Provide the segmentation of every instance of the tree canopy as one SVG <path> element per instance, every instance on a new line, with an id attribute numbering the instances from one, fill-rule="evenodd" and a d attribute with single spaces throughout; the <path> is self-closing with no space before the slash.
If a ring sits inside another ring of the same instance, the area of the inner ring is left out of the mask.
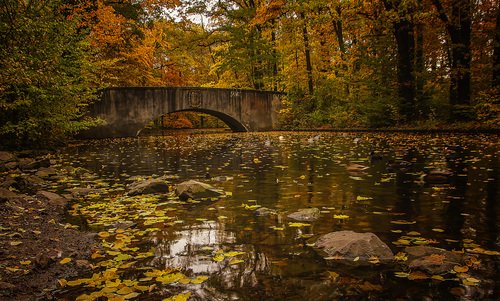
<path id="1" fill-rule="evenodd" d="M 282 109 L 282 125 L 286 128 L 343 127 L 434 126 L 447 122 L 472 122 L 481 126 L 498 127 L 500 50 L 500 6 L 497 0 L 474 1 L 468 0 L 376 0 L 372 1 L 254 0 L 187 1 L 175 0 L 27 0 L 4 0 L 0 7 L 0 135 L 18 143 L 40 142 L 41 138 L 56 140 L 91 125 L 93 121 L 80 118 L 100 88 L 111 86 L 197 86 L 273 90 L 288 94 Z"/>

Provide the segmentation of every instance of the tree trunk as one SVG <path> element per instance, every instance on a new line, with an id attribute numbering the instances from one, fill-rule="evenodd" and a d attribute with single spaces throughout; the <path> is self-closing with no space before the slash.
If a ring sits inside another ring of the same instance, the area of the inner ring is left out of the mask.
<path id="1" fill-rule="evenodd" d="M 414 34 L 414 24 L 407 18 L 400 17 L 394 24 L 394 33 L 397 45 L 397 74 L 398 86 L 399 110 L 402 117 L 405 122 L 411 121 L 418 117 L 418 112 L 416 100 L 416 86 L 414 70 L 415 45 Z M 384 5 L 387 10 L 397 10 L 399 2 L 395 3 L 391 1 L 384 0 Z"/>
<path id="2" fill-rule="evenodd" d="M 414 59 L 415 45 L 413 33 L 413 24 L 407 20 L 403 19 L 400 21 L 395 23 L 395 36 L 397 44 L 397 67 L 398 89 L 398 95 L 400 100 L 399 109 L 400 107 L 400 112 L 405 121 L 411 121 L 418 117 L 418 110 L 416 104 L 416 86 L 414 72 Z"/>
<path id="3" fill-rule="evenodd" d="M 493 70 L 492 87 L 498 87 L 500 84 L 500 8 L 497 8 L 496 23 L 494 42 L 493 59 Z"/>
<path id="4" fill-rule="evenodd" d="M 470 72 L 471 56 L 470 43 L 471 45 L 471 9 L 472 5 L 471 0 L 451 0 L 451 17 L 448 17 L 440 0 L 434 0 L 432 1 L 438 12 L 438 16 L 444 23 L 450 37 L 451 64 L 450 69 L 450 96 L 449 103 L 453 106 L 451 118 L 455 120 L 467 116 L 459 116 L 463 113 L 454 114 L 457 108 L 459 112 L 466 106 L 470 105 L 471 89 L 471 76 Z"/>
<path id="5" fill-rule="evenodd" d="M 309 95 L 312 95 L 314 90 L 313 82 L 312 69 L 309 40 L 309 36 L 307 28 L 307 24 L 304 12 L 300 12 L 300 16 L 303 23 L 302 29 L 305 52 L 306 68 L 306 69 L 308 81 L 308 89 Z"/>
<path id="6" fill-rule="evenodd" d="M 452 2 L 452 14 L 450 31 L 452 59 L 452 69 L 450 89 L 450 103 L 453 105 L 470 105 L 471 88 L 470 85 L 471 76 L 470 72 L 471 56 L 470 46 L 471 42 L 471 5 L 470 0 L 456 0 Z"/>
<path id="7" fill-rule="evenodd" d="M 424 49 L 424 24 L 420 21 L 415 27 L 416 36 L 415 45 L 415 68 L 416 90 L 416 99 L 419 109 L 418 107 L 419 114 L 421 118 L 426 118 L 429 112 L 428 104 L 424 94 L 425 78 L 425 72 Z M 418 11 L 423 13 L 422 1 L 424 0 L 418 0 Z"/>

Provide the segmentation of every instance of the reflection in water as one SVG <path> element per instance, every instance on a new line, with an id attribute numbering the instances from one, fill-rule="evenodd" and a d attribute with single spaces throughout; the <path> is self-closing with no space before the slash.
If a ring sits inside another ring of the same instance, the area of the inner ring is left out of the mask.
<path id="1" fill-rule="evenodd" d="M 96 182 L 91 175 L 96 174 L 103 186 L 120 193 L 121 185 L 131 183 L 131 176 L 152 177 L 175 174 L 174 184 L 187 179 L 198 179 L 230 192 L 231 196 L 212 202 L 188 205 L 176 205 L 175 217 L 181 222 L 170 226 L 156 225 L 159 229 L 149 239 L 156 248 L 154 259 L 149 264 L 158 268 L 178 268 L 189 274 L 211 276 L 203 288 L 195 290 L 193 298 L 200 300 L 325 300 L 349 298 L 357 299 L 454 299 L 449 289 L 454 283 L 413 282 L 394 278 L 392 272 L 376 267 L 358 270 L 340 266 L 329 266 L 306 245 L 310 237 L 338 230 L 350 230 L 375 233 L 396 252 L 402 251 L 404 246 L 391 244 L 410 231 L 416 232 L 436 246 L 449 250 L 466 248 L 472 243 L 491 249 L 499 248 L 498 200 L 499 148 L 497 136 L 364 134 L 360 135 L 325 133 L 318 136 L 307 133 L 187 135 L 89 142 L 69 148 L 61 154 L 63 161 L 89 170 L 88 185 Z M 286 215 L 299 209 L 317 207 L 323 212 L 318 220 L 307 227 L 297 228 L 289 227 Z M 498 271 L 498 261 L 494 258 L 483 258 L 485 270 L 484 288 L 473 288 L 481 293 L 498 291 L 498 281 L 494 276 Z M 422 175 L 433 170 L 445 170 L 453 173 L 449 180 L 441 184 L 425 183 Z M 241 262 L 231 264 L 229 259 L 216 262 L 213 257 L 233 251 L 245 253 L 234 257 Z M 251 206 L 267 207 L 277 212 L 267 216 L 257 216 Z M 345 167 L 353 163 L 368 166 L 365 171 L 350 174 Z M 333 214 L 343 214 L 350 217 L 344 220 L 334 219 Z M 382 157 L 376 159 L 370 158 L 374 151 Z"/>

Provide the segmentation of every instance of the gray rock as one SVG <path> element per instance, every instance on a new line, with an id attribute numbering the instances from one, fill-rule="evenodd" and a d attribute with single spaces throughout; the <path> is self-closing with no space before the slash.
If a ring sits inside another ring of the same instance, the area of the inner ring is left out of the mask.
<path id="1" fill-rule="evenodd" d="M 92 193 L 96 193 L 98 194 L 102 193 L 102 190 L 100 189 L 84 187 L 75 187 L 67 190 L 71 193 L 72 198 L 78 198 L 85 197 L 90 194 Z"/>
<path id="2" fill-rule="evenodd" d="M 46 201 L 50 204 L 57 206 L 64 207 L 68 202 L 68 200 L 60 195 L 52 192 L 44 191 L 38 191 L 36 195 L 38 198 Z"/>
<path id="3" fill-rule="evenodd" d="M 208 184 L 192 180 L 188 180 L 177 185 L 175 191 L 181 200 L 194 199 L 217 197 L 224 195 L 222 191 L 218 190 L 212 186 Z"/>
<path id="4" fill-rule="evenodd" d="M 127 194 L 131 196 L 146 194 L 163 193 L 169 193 L 169 187 L 168 182 L 160 178 L 156 179 L 151 179 L 137 182 L 133 183 L 128 186 L 129 190 Z"/>
<path id="5" fill-rule="evenodd" d="M 410 268 L 425 271 L 431 274 L 440 274 L 449 272 L 455 265 L 459 264 L 462 260 L 462 256 L 458 254 L 452 252 L 437 248 L 426 246 L 413 246 L 405 248 L 405 253 L 407 253 L 408 258 L 407 263 Z"/>
<path id="6" fill-rule="evenodd" d="M 23 158 L 22 160 L 21 158 L 19 165 L 21 169 L 21 170 L 25 171 L 26 170 L 33 170 L 38 169 L 44 167 L 49 167 L 50 165 L 50 160 L 46 158 L 45 159 L 35 160 L 28 158 Z"/>
<path id="7" fill-rule="evenodd" d="M 37 176 L 41 178 L 48 178 L 57 174 L 57 172 L 54 168 L 50 167 L 42 167 L 38 169 L 38 171 L 34 174 Z"/>
<path id="8" fill-rule="evenodd" d="M 382 264 L 393 260 L 394 256 L 390 248 L 373 233 L 359 233 L 351 231 L 339 231 L 337 232 L 333 232 L 320 236 L 314 244 L 314 249 L 320 253 L 325 259 L 329 259 L 329 257 L 335 257 L 337 262 L 348 263 L 352 263 L 358 265 L 369 264 L 369 258 L 375 255 Z"/>
<path id="9" fill-rule="evenodd" d="M 270 209 L 265 207 L 261 207 L 254 211 L 256 216 L 268 216 L 273 214 L 277 214 L 276 210 Z"/>
<path id="10" fill-rule="evenodd" d="M 317 220 L 320 216 L 320 210 L 317 208 L 308 208 L 304 209 L 300 209 L 296 212 L 289 214 L 288 217 L 289 218 L 299 221 L 313 221 Z"/>

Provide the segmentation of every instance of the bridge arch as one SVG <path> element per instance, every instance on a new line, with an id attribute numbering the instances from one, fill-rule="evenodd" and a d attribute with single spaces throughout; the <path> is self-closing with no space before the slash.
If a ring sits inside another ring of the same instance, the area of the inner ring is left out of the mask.
<path id="1" fill-rule="evenodd" d="M 233 117 L 221 112 L 205 109 L 184 109 L 186 110 L 181 110 L 168 113 L 185 112 L 191 112 L 204 113 L 213 116 L 217 118 L 223 122 L 234 132 L 247 132 L 249 131 L 241 122 L 234 118 Z"/>
<path id="2" fill-rule="evenodd" d="M 100 118 L 105 123 L 82 133 L 80 137 L 89 138 L 126 137 L 135 136 L 148 123 L 154 118 L 174 112 L 191 111 L 207 113 L 216 117 L 223 121 L 234 131 L 266 131 L 278 128 L 278 115 L 281 94 L 272 92 L 249 90 L 185 87 L 124 87 L 122 88 L 110 88 L 102 91 L 100 100 L 91 105 L 87 116 Z"/>

